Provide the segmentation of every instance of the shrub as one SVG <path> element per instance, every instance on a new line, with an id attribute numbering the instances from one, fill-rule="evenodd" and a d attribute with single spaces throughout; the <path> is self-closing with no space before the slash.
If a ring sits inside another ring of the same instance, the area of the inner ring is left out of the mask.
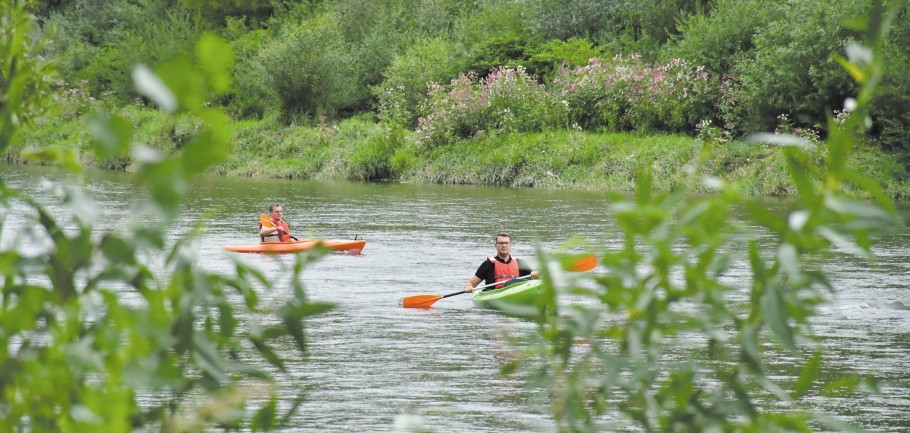
<path id="1" fill-rule="evenodd" d="M 473 56 L 468 65 L 468 69 L 478 77 L 483 78 L 497 68 L 522 68 L 527 71 L 530 67 L 533 75 L 534 71 L 530 59 L 533 52 L 537 50 L 537 45 L 539 41 L 532 37 L 520 34 L 508 34 L 506 35 L 498 35 L 479 43 L 474 47 Z"/>
<path id="2" fill-rule="evenodd" d="M 634 196 L 615 196 L 611 208 L 621 239 L 594 249 L 603 271 L 587 279 L 569 283 L 543 275 L 545 299 L 537 301 L 535 341 L 516 338 L 515 347 L 525 350 L 501 369 L 507 374 L 523 363 L 530 375 L 525 383 L 546 389 L 556 432 L 628 431 L 671 432 L 861 431 L 859 427 L 816 411 L 818 398 L 835 395 L 836 401 L 877 390 L 876 379 L 828 365 L 823 335 L 813 335 L 813 318 L 822 303 L 844 287 L 834 287 L 827 275 L 827 261 L 842 259 L 874 261 L 874 237 L 888 236 L 899 221 L 895 205 L 875 181 L 847 164 L 866 124 L 867 106 L 881 78 L 880 58 L 870 56 L 872 63 L 853 55 L 845 64 L 865 80 L 853 111 L 832 125 L 823 150 L 801 148 L 794 137 L 777 137 L 773 141 L 788 146 L 779 153 L 784 159 L 797 196 L 785 218 L 774 215 L 762 200 L 746 197 L 738 186 L 689 170 L 690 177 L 670 194 L 654 193 L 651 170 L 641 172 Z M 844 185 L 853 185 L 872 196 L 868 201 L 853 201 L 840 194 Z M 887 35 L 887 22 L 879 26 L 875 16 L 869 18 L 870 38 Z M 718 192 L 702 196 L 693 194 L 701 184 Z M 732 275 L 735 263 L 745 264 L 745 275 Z M 797 366 L 780 374 L 780 361 Z M 566 247 L 576 251 L 583 241 L 577 240 Z M 571 254 L 560 255 L 564 269 Z M 878 47 L 878 40 L 870 40 L 868 47 Z"/>
<path id="3" fill-rule="evenodd" d="M 268 40 L 253 60 L 259 64 L 270 94 L 281 104 L 281 117 L 288 122 L 312 120 L 321 115 L 333 117 L 341 110 L 353 104 L 356 99 L 356 91 L 359 74 L 350 52 L 350 46 L 343 38 L 337 23 L 330 15 L 322 14 L 296 23 L 289 23 L 278 31 L 279 36 Z"/>
<path id="4" fill-rule="evenodd" d="M 492 1 L 481 3 L 466 23 L 462 35 L 469 58 L 467 70 L 482 78 L 491 72 L 493 68 L 516 68 L 520 66 L 527 69 L 531 50 L 541 41 L 538 35 L 535 35 L 531 24 L 534 20 L 533 12 L 524 2 L 506 1 Z"/>
<path id="5" fill-rule="evenodd" d="M 637 130 L 662 130 L 684 132 L 692 131 L 697 123 L 712 114 L 713 101 L 717 96 L 717 86 L 701 66 L 697 67 L 682 59 L 674 59 L 666 64 L 644 65 L 635 54 L 626 57 L 617 56 L 608 61 L 597 58 L 591 60 L 586 66 L 573 69 L 563 68 L 554 81 L 552 90 L 557 97 L 565 101 L 569 109 L 569 122 L 590 130 L 603 128 L 616 131 Z"/>
<path id="6" fill-rule="evenodd" d="M 574 37 L 566 41 L 553 40 L 530 50 L 530 56 L 528 60 L 530 67 L 529 72 L 539 77 L 542 82 L 552 82 L 559 68 L 565 66 L 572 68 L 586 65 L 591 58 L 600 57 L 605 57 L 603 50 L 593 46 L 589 40 Z"/>
<path id="7" fill-rule="evenodd" d="M 826 124 L 826 116 L 834 110 L 842 108 L 844 99 L 855 91 L 856 87 L 848 73 L 834 61 L 834 56 L 844 52 L 847 41 L 859 34 L 844 27 L 842 22 L 867 8 L 865 0 L 852 0 L 844 2 L 831 2 L 812 0 L 804 2 L 788 2 L 766 6 L 773 14 L 781 17 L 761 27 L 754 37 L 755 49 L 735 59 L 734 71 L 739 81 L 734 91 L 740 93 L 739 99 L 750 101 L 741 118 L 743 132 L 763 131 L 772 128 L 778 115 L 787 114 L 800 126 L 815 127 Z"/>
<path id="8" fill-rule="evenodd" d="M 205 30 L 194 22 L 188 11 L 177 5 L 169 7 L 158 2 L 141 2 L 137 4 L 123 0 L 103 0 L 99 2 L 78 0 L 54 13 L 48 20 L 60 28 L 62 37 L 51 46 L 52 50 L 61 60 L 61 75 L 67 82 L 88 81 L 88 90 L 94 95 L 109 91 L 121 101 L 128 101 L 133 91 L 131 78 L 126 72 L 139 63 L 155 63 L 182 53 L 192 52 L 194 43 Z"/>
<path id="9" fill-rule="evenodd" d="M 232 90 L 225 98 L 226 107 L 233 116 L 243 118 L 248 117 L 261 118 L 265 117 L 270 113 L 278 117 L 281 111 L 281 104 L 277 92 L 269 85 L 271 74 L 260 60 L 260 52 L 266 45 L 268 41 L 268 33 L 265 29 L 241 33 L 239 37 L 231 41 L 231 46 L 237 54 L 237 64 L 233 71 L 235 85 Z M 238 23 L 234 21 L 229 21 L 229 29 L 233 29 Z"/>
<path id="10" fill-rule="evenodd" d="M 270 432 L 283 426 L 300 404 L 278 405 L 278 383 L 289 378 L 284 351 L 292 340 L 298 356 L 305 354 L 304 318 L 332 307 L 307 302 L 300 278 L 306 259 L 301 255 L 290 268 L 293 295 L 266 320 L 244 320 L 262 313 L 259 291 L 273 286 L 263 273 L 237 259 L 233 263 L 234 275 L 216 274 L 201 269 L 195 259 L 192 231 L 172 245 L 167 240 L 193 178 L 226 158 L 231 140 L 227 115 L 198 102 L 226 90 L 232 56 L 224 41 L 208 34 L 200 39 L 195 60 L 183 55 L 155 69 L 136 67 L 137 88 L 160 108 L 156 116 L 192 116 L 202 123 L 178 153 L 167 157 L 143 145 L 132 146 L 130 122 L 119 116 L 97 116 L 90 127 L 94 137 L 91 153 L 105 161 L 136 155 L 136 181 L 142 191 L 125 204 L 134 211 L 114 228 L 104 226 L 96 203 L 68 176 L 65 182 L 51 183 L 51 196 L 59 199 L 52 207 L 0 183 L 0 213 L 20 212 L 31 221 L 10 235 L 0 266 L 0 368 L 4 372 L 0 385 L 0 432 L 179 430 L 187 427 L 196 430 L 226 429 Z M 30 46 L 9 42 L 8 23 L 21 24 L 16 31 L 28 30 L 30 19 L 17 2 L 0 3 L 0 53 L 16 53 L 6 73 L 23 82 L 44 82 L 44 69 Z M 9 97 L 0 108 L 5 134 L 7 113 L 14 115 L 39 102 Z M 82 167 L 57 159 L 78 175 Z M 7 150 L 8 142 L 0 134 L 0 152 Z M 24 97 L 38 99 L 45 94 L 28 92 Z M 0 227 L 7 234 L 4 217 Z"/>
<path id="11" fill-rule="evenodd" d="M 872 134 L 876 137 L 883 149 L 894 152 L 901 152 L 906 166 L 910 166 L 910 90 L 910 32 L 910 27 L 905 23 L 910 19 L 910 15 L 904 13 L 901 17 L 901 23 L 895 27 L 895 36 L 891 42 L 882 49 L 883 63 L 885 70 L 885 77 L 882 84 L 882 94 L 877 100 L 870 112 L 874 123 Z"/>
<path id="12" fill-rule="evenodd" d="M 388 180 L 394 177 L 392 158 L 403 142 L 402 129 L 393 126 L 380 132 L 371 133 L 365 141 L 358 145 L 349 162 L 349 177 L 353 180 L 365 181 Z"/>
<path id="13" fill-rule="evenodd" d="M 536 131 L 566 125 L 567 113 L 564 105 L 556 104 L 543 86 L 527 75 L 523 68 L 504 68 L 495 70 L 480 82 L 474 83 L 476 77 L 472 74 L 453 80 L 448 89 L 435 84 L 431 86 L 427 99 L 420 105 L 423 116 L 418 119 L 417 140 L 420 145 L 437 145 L 450 143 L 456 139 L 467 138 L 487 133 Z"/>
<path id="14" fill-rule="evenodd" d="M 244 0 L 179 0 L 180 4 L 193 12 L 193 15 L 198 22 L 204 22 L 209 23 L 213 26 L 220 27 L 224 25 L 228 19 L 233 18 L 240 17 L 251 22 L 252 24 L 257 25 L 268 19 L 275 9 L 275 2 L 252 2 Z"/>
<path id="15" fill-rule="evenodd" d="M 428 87 L 428 83 L 449 81 L 453 77 L 457 76 L 462 64 L 459 47 L 450 41 L 438 37 L 417 42 L 401 55 L 395 56 L 384 73 L 385 79 L 381 85 L 373 88 L 374 95 L 379 101 L 381 120 L 411 127 L 416 126 L 416 113 L 419 102 L 425 97 Z"/>
<path id="16" fill-rule="evenodd" d="M 778 17 L 779 9 L 765 7 L 765 2 L 758 0 L 718 0 L 708 14 L 693 14 L 683 19 L 679 26 L 681 34 L 678 38 L 661 47 L 661 58 L 685 58 L 697 64 L 704 65 L 709 72 L 716 74 L 730 73 L 736 57 L 753 49 L 755 33 L 762 27 Z M 757 14 L 752 11 L 762 9 L 765 13 Z"/>
<path id="17" fill-rule="evenodd" d="M 555 1 L 539 0 L 534 3 L 536 19 L 534 23 L 536 32 L 546 39 L 567 40 L 574 38 L 584 38 L 596 41 L 599 37 L 610 38 L 615 37 L 621 33 L 620 20 L 627 7 L 627 3 L 610 0 L 569 0 Z"/>

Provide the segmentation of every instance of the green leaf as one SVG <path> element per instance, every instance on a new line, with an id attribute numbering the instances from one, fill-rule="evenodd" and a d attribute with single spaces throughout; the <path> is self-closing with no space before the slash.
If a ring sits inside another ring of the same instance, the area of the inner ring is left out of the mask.
<path id="1" fill-rule="evenodd" d="M 206 33 L 201 36 L 196 46 L 196 51 L 197 63 L 206 75 L 212 92 L 216 94 L 222 94 L 226 92 L 230 89 L 232 78 L 231 70 L 234 64 L 234 54 L 228 42 L 216 34 L 210 33 Z"/>
<path id="2" fill-rule="evenodd" d="M 255 348 L 266 361 L 277 368 L 282 371 L 286 371 L 284 364 L 284 362 L 265 341 L 258 337 L 252 336 L 248 340 L 253 343 Z"/>
<path id="3" fill-rule="evenodd" d="M 133 70 L 132 77 L 138 92 L 151 100 L 162 110 L 168 113 L 176 112 L 178 105 L 177 98 L 168 86 L 164 82 L 161 78 L 144 65 L 138 65 Z"/>
<path id="4" fill-rule="evenodd" d="M 868 77 L 866 73 L 861 69 L 842 56 L 834 55 L 835 59 L 851 76 L 857 82 L 861 84 L 868 82 Z"/>
<path id="5" fill-rule="evenodd" d="M 813 416 L 818 422 L 827 426 L 835 431 L 853 433 L 868 433 L 868 431 L 857 426 L 828 415 L 815 413 Z"/>
<path id="6" fill-rule="evenodd" d="M 778 249 L 777 259 L 781 269 L 791 280 L 795 280 L 800 277 L 801 263 L 799 254 L 795 246 L 789 243 L 782 243 Z"/>
<path id="7" fill-rule="evenodd" d="M 822 352 L 815 352 L 803 368 L 791 395 L 794 398 L 799 398 L 805 395 L 809 390 L 816 380 L 820 371 L 822 356 Z"/>
<path id="8" fill-rule="evenodd" d="M 109 160 L 123 155 L 129 150 L 132 140 L 132 126 L 127 120 L 119 116 L 111 116 L 98 114 L 88 119 L 88 127 L 93 139 L 93 151 L 101 160 Z"/>
<path id="9" fill-rule="evenodd" d="M 792 331 L 788 322 L 789 318 L 781 292 L 781 287 L 775 284 L 770 284 L 765 289 L 763 300 L 762 310 L 764 314 L 764 319 L 770 328 L 783 344 L 785 348 L 791 351 L 796 351 L 796 346 Z"/>
<path id="10" fill-rule="evenodd" d="M 228 383 L 229 381 L 226 371 L 223 358 L 213 343 L 206 338 L 198 331 L 193 334 L 193 345 L 192 349 L 193 357 L 199 367 L 219 383 Z"/>
<path id="11" fill-rule="evenodd" d="M 175 108 L 191 112 L 196 113 L 204 108 L 206 91 L 202 78 L 193 66 L 192 58 L 187 55 L 182 55 L 157 65 L 155 71 L 162 81 L 175 95 L 179 95 L 179 99 L 175 100 Z"/>
<path id="12" fill-rule="evenodd" d="M 265 431 L 272 431 L 277 425 L 277 403 L 276 396 L 273 394 L 265 405 L 254 413 L 251 425 L 253 432 Z"/>

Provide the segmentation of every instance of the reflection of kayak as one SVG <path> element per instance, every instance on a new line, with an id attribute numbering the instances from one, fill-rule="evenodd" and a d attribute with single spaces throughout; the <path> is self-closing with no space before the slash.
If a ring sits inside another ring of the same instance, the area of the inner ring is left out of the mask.
<path id="1" fill-rule="evenodd" d="M 262 242 L 258 244 L 240 245 L 229 245 L 222 247 L 227 250 L 242 253 L 292 253 L 299 252 L 311 249 L 321 243 L 325 247 L 334 251 L 347 251 L 354 254 L 360 254 L 365 246 L 366 241 L 362 239 L 351 240 L 331 239 L 324 239 L 320 240 L 305 240 L 285 242 Z"/>
<path id="2" fill-rule="evenodd" d="M 501 310 L 511 313 L 522 314 L 532 314 L 537 311 L 543 288 L 541 280 L 531 280 L 510 285 L 502 289 L 483 291 L 477 291 L 473 292 L 473 301 L 476 306 L 480 308 L 489 308 Z"/>

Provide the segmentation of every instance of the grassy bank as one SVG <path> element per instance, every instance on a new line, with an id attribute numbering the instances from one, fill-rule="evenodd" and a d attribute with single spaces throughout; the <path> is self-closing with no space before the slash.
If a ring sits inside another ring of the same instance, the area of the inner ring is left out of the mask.
<path id="1" fill-rule="evenodd" d="M 663 191 L 673 190 L 683 181 L 687 167 L 695 163 L 703 173 L 737 183 L 749 195 L 788 196 L 794 194 L 781 149 L 772 146 L 735 142 L 707 142 L 687 136 L 557 131 L 481 137 L 433 148 L 418 147 L 412 131 L 386 127 L 368 118 L 361 117 L 315 127 L 280 126 L 268 121 L 239 121 L 234 124 L 235 143 L 229 160 L 214 170 L 220 175 L 301 179 L 343 179 L 361 181 L 390 181 L 488 185 L 541 188 L 593 189 L 632 191 L 636 174 L 645 167 L 654 172 L 654 188 Z M 82 165 L 114 169 L 129 169 L 130 162 L 127 158 L 103 163 L 85 156 L 89 138 L 82 120 L 71 117 L 67 120 L 50 121 L 26 133 L 20 150 L 25 154 L 42 155 L 70 153 L 73 161 Z M 136 141 L 169 153 L 177 152 L 196 129 L 192 119 L 165 120 L 153 110 L 132 106 L 120 111 L 136 127 Z M 850 164 L 879 181 L 893 198 L 904 200 L 910 198 L 910 174 L 890 155 L 870 146 L 858 149 Z M 815 165 L 824 165 L 824 150 L 820 148 L 813 156 Z M 8 160 L 23 162 L 20 153 L 7 155 Z"/>

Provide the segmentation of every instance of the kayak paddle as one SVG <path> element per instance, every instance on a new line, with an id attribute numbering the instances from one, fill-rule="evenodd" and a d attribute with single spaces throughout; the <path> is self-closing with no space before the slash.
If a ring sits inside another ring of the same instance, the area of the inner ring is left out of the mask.
<path id="1" fill-rule="evenodd" d="M 265 227 L 273 228 L 277 228 L 279 232 L 285 234 L 289 236 L 296 241 L 299 241 L 299 239 L 281 229 L 280 227 L 276 226 L 268 216 L 264 214 L 261 214 L 260 219 L 260 223 Z"/>
<path id="2" fill-rule="evenodd" d="M 437 301 L 441 299 L 466 293 L 463 289 L 462 291 L 452 293 L 445 295 L 417 295 L 403 298 L 400 303 L 404 308 L 429 308 Z M 591 270 L 595 268 L 597 264 L 597 257 L 593 254 L 589 254 L 573 260 L 572 260 L 566 268 L 569 272 L 583 272 Z M 486 285 L 474 287 L 474 290 L 490 287 L 501 283 L 492 283 Z M 509 281 L 519 280 L 528 278 L 531 275 L 527 275 Z"/>
<path id="3" fill-rule="evenodd" d="M 400 303 L 403 308 L 430 308 L 432 304 L 441 299 L 466 293 L 469 293 L 465 290 L 460 291 L 444 295 L 417 295 L 403 298 Z M 519 277 L 503 282 L 496 282 L 480 286 L 476 286 L 473 290 L 483 289 L 489 287 L 501 284 L 506 284 L 512 281 L 516 281 L 526 279 L 530 277 L 530 275 Z"/>
<path id="4" fill-rule="evenodd" d="M 571 272 L 582 272 L 591 270 L 595 268 L 597 264 L 597 257 L 593 254 L 589 254 L 573 260 L 572 260 L 568 266 L 567 270 Z"/>

